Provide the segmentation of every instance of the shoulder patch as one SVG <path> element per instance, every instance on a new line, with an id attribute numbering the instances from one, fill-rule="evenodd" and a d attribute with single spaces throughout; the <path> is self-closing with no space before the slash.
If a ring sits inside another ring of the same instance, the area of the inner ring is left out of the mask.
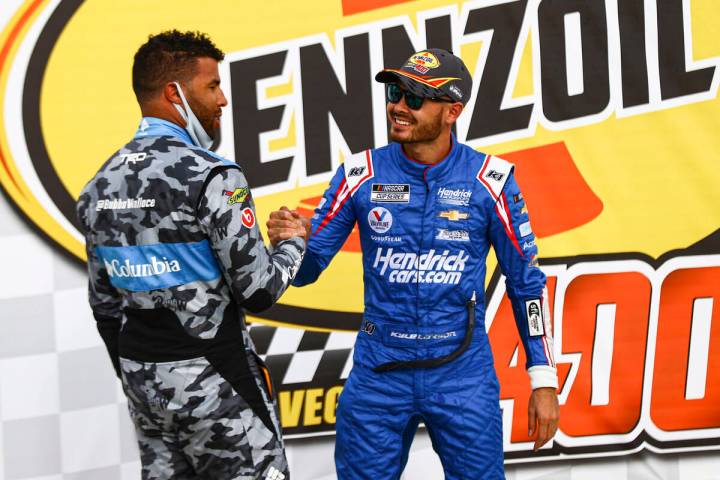
<path id="1" fill-rule="evenodd" d="M 476 177 L 479 182 L 487 189 L 493 199 L 497 201 L 507 180 L 514 169 L 514 165 L 496 156 L 487 155 L 483 164 Z"/>
<path id="2" fill-rule="evenodd" d="M 371 150 L 364 151 L 353 155 L 345 159 L 344 163 L 345 179 L 347 187 L 351 196 L 355 193 L 360 186 L 368 180 L 374 177 L 374 171 Z"/>

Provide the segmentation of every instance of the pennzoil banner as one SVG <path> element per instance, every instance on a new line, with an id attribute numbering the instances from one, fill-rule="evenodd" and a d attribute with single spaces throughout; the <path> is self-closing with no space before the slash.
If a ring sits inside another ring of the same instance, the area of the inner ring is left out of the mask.
<path id="1" fill-rule="evenodd" d="M 285 204 L 310 216 L 332 173 L 348 154 L 387 143 L 383 87 L 372 78 L 384 66 L 398 66 L 414 51 L 427 47 L 442 47 L 460 54 L 473 73 L 474 93 L 456 128 L 459 140 L 512 162 L 533 218 L 543 269 L 548 276 L 561 394 L 561 426 L 553 445 L 534 455 L 527 433 L 527 405 L 530 389 L 504 283 L 493 258 L 488 259 L 487 324 L 501 386 L 506 458 L 515 461 L 624 454 L 647 448 L 661 452 L 719 448 L 720 442 L 720 185 L 719 15 L 714 0 L 486 0 L 467 2 L 416 0 L 320 0 L 244 3 L 217 0 L 206 7 L 190 1 L 159 2 L 125 1 L 33 0 L 22 4 L 0 37 L 0 180 L 7 195 L 47 239 L 82 260 L 85 252 L 74 215 L 74 202 L 84 184 L 111 153 L 134 133 L 140 114 L 129 81 L 133 54 L 149 35 L 170 28 L 206 31 L 228 55 L 221 67 L 222 83 L 230 103 L 223 113 L 221 154 L 242 164 L 252 185 L 261 224 L 271 211 Z M 318 284 L 286 292 L 280 304 L 256 319 L 250 333 L 275 374 L 283 425 L 288 437 L 333 433 L 336 403 L 351 363 L 352 340 L 363 313 L 360 241 L 354 231 Z"/>

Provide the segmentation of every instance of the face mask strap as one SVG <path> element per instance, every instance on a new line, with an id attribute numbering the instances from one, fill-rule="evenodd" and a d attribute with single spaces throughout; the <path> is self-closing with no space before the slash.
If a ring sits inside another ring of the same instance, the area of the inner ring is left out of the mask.
<path id="1" fill-rule="evenodd" d="M 190 107 L 187 101 L 179 82 L 173 82 L 176 87 L 182 102 L 182 107 L 177 104 L 173 104 L 187 125 L 185 128 L 192 140 L 194 144 L 202 148 L 209 149 L 219 142 L 215 142 L 206 132 Z"/>

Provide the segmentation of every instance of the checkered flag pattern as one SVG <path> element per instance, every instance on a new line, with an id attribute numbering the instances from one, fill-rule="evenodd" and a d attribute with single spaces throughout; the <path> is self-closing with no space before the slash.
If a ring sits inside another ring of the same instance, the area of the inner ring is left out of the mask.
<path id="1" fill-rule="evenodd" d="M 278 387 L 293 384 L 310 382 L 317 385 L 328 385 L 337 384 L 346 379 L 352 366 L 352 350 L 356 335 L 352 332 L 325 332 L 307 331 L 295 328 L 276 327 L 259 324 L 251 324 L 249 330 L 257 351 L 269 368 Z"/>

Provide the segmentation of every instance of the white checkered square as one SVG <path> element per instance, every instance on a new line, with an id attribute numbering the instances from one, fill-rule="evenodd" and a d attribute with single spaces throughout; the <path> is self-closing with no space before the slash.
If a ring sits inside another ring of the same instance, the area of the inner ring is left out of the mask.
<path id="1" fill-rule="evenodd" d="M 62 448 L 62 462 L 63 472 L 70 473 L 116 465 L 120 465 L 120 437 L 118 411 L 116 403 L 112 405 L 61 413 L 60 428 L 62 445 L 75 446 L 74 448 Z"/>
<path id="2" fill-rule="evenodd" d="M 117 405 L 119 424 L 120 439 L 121 459 L 122 462 L 133 462 L 138 460 L 139 456 L 139 449 L 134 425 L 130 417 L 128 410 L 127 402 L 122 402 Z"/>
<path id="3" fill-rule="evenodd" d="M 55 342 L 54 308 L 51 294 L 1 299 L 0 306 L 0 358 L 7 358 L 52 353 L 56 351 Z"/>
<path id="4" fill-rule="evenodd" d="M 55 414 L 60 411 L 59 396 L 59 377 L 57 353 L 18 357 L 0 360 L 0 402 L 2 406 L 0 412 L 3 421 L 21 419 L 46 415 Z"/>
<path id="5" fill-rule="evenodd" d="M 310 351 L 298 352 L 293 355 L 282 383 L 286 384 L 308 382 L 312 381 L 322 357 L 323 350 L 312 350 Z"/>
<path id="6" fill-rule="evenodd" d="M 104 346 L 58 353 L 60 381 L 60 404 L 63 411 L 82 409 L 117 403 L 114 389 L 116 381 L 115 373 L 108 355 Z"/>
<path id="7" fill-rule="evenodd" d="M 55 475 L 43 476 L 35 477 L 31 477 L 25 478 L 22 480 L 68 480 L 64 478 L 63 479 L 63 475 L 59 474 Z"/>
<path id="8" fill-rule="evenodd" d="M 138 461 L 123 463 L 121 466 L 121 480 L 141 480 L 141 465 L 139 459 Z"/>
<path id="9" fill-rule="evenodd" d="M 304 330 L 292 328 L 278 328 L 271 342 L 266 355 L 292 354 L 296 352 L 305 332 Z"/>
<path id="10" fill-rule="evenodd" d="M 347 360 L 340 376 L 341 379 L 347 379 L 352 368 L 353 364 L 353 358 L 354 350 L 355 349 L 351 350 L 347 358 Z"/>
<path id="11" fill-rule="evenodd" d="M 356 332 L 344 332 L 335 331 L 330 334 L 325 350 L 346 349 L 352 349 L 354 346 L 357 334 Z"/>
<path id="12" fill-rule="evenodd" d="M 96 480 L 100 479 L 105 480 L 120 480 L 121 473 L 119 464 L 113 466 L 88 470 L 72 473 L 65 473 L 63 476 L 63 480 Z"/>
<path id="13" fill-rule="evenodd" d="M 26 234 L 0 237 L 0 263 L 3 273 L 0 277 L 0 299 L 26 296 L 39 295 L 52 292 L 53 288 L 52 262 L 53 254 L 38 236 L 32 233 Z"/>
<path id="14" fill-rule="evenodd" d="M 4 437 L 2 423 L 0 421 L 0 480 L 5 480 L 4 469 L 2 466 L 5 464 L 4 456 L 5 458 Z M 0 419 L 1 417 L 2 407 L 2 403 L 0 401 Z"/>
<path id="15" fill-rule="evenodd" d="M 703 457 L 697 455 L 685 458 L 681 457 L 677 459 L 679 479 L 705 479 L 720 480 L 720 454 L 710 455 Z M 714 474 L 708 476 L 708 472 L 714 472 Z"/>
<path id="16" fill-rule="evenodd" d="M 2 427 L 4 440 L 3 451 L 3 469 L 5 476 L 5 480 L 17 480 L 41 476 L 54 475 L 61 472 L 60 451 L 62 447 L 59 431 L 59 415 L 55 414 L 15 420 L 2 421 Z"/>
<path id="17" fill-rule="evenodd" d="M 93 315 L 88 302 L 87 287 L 82 287 L 58 291 L 53 294 L 53 303 L 56 315 L 59 323 L 56 335 L 56 349 L 60 352 L 103 346 L 102 340 L 98 333 Z"/>

